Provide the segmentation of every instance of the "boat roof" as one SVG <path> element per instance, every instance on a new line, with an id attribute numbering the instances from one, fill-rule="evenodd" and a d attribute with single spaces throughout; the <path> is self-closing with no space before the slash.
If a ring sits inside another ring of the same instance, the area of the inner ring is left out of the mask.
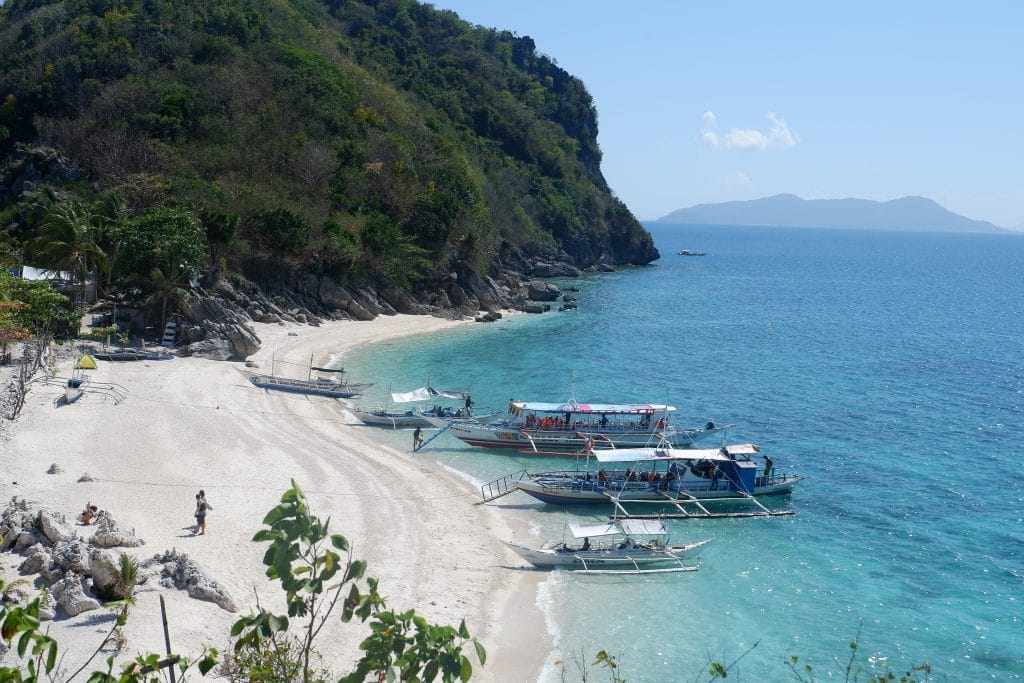
<path id="1" fill-rule="evenodd" d="M 595 451 L 594 456 L 600 463 L 631 462 L 643 462 L 677 460 L 699 460 L 728 461 L 732 459 L 730 456 L 755 454 L 759 452 L 759 447 L 752 443 L 731 445 L 715 449 L 678 449 L 667 447 L 626 448 L 618 449 L 607 449 Z"/>
<path id="2" fill-rule="evenodd" d="M 622 519 L 596 524 L 587 524 L 571 523 L 567 526 L 575 539 L 617 535 L 667 535 L 667 531 L 662 520 L 636 519 Z"/>
<path id="3" fill-rule="evenodd" d="M 553 413 L 568 413 L 617 414 L 652 414 L 662 412 L 671 412 L 677 409 L 673 406 L 658 404 L 612 404 L 580 403 L 573 401 L 566 403 L 552 403 L 517 401 L 511 401 L 513 412 L 527 411 Z"/>

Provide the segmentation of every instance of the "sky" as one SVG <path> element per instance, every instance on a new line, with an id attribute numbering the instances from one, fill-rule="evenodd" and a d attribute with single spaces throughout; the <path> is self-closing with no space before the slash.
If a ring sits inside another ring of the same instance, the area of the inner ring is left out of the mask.
<path id="1" fill-rule="evenodd" d="M 886 200 L 911 195 L 927 196 L 954 212 L 1005 227 L 1024 226 L 1024 2 L 877 1 L 841 2 L 736 2 L 569 0 L 436 0 L 434 7 L 456 11 L 465 21 L 533 37 L 539 50 L 584 82 L 597 107 L 603 172 L 612 190 L 643 221 L 695 204 L 750 199 L 788 192 L 808 199 L 853 197 Z"/>

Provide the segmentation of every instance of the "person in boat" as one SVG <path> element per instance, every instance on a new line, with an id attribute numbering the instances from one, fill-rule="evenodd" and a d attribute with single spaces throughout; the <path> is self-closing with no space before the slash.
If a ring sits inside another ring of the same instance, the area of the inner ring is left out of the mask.
<path id="1" fill-rule="evenodd" d="M 711 476 L 711 490 L 717 490 L 719 481 L 720 473 L 720 468 L 716 465 L 712 465 Z"/>
<path id="2" fill-rule="evenodd" d="M 607 480 L 608 480 L 606 472 L 602 469 L 599 470 L 597 479 L 599 484 L 603 485 L 607 484 Z"/>
<path id="3" fill-rule="evenodd" d="M 467 394 L 465 400 L 464 408 L 465 410 L 465 415 L 470 416 L 472 415 L 472 411 L 473 401 L 471 395 Z"/>
<path id="4" fill-rule="evenodd" d="M 99 511 L 97 506 L 88 503 L 79 517 L 79 522 L 83 525 L 88 525 L 92 523 L 98 515 Z"/>
<path id="5" fill-rule="evenodd" d="M 773 461 L 768 455 L 764 455 L 763 458 L 765 462 L 764 475 L 766 482 L 770 477 L 773 467 Z"/>
<path id="6" fill-rule="evenodd" d="M 600 419 L 599 424 L 602 429 L 608 426 L 608 418 L 606 414 L 602 414 Z"/>
<path id="7" fill-rule="evenodd" d="M 422 431 L 421 427 L 416 427 L 413 433 L 413 450 L 416 450 L 423 444 Z"/>
<path id="8" fill-rule="evenodd" d="M 589 537 L 585 537 L 582 545 L 580 549 L 581 551 L 585 551 L 590 550 L 591 546 L 590 544 Z"/>

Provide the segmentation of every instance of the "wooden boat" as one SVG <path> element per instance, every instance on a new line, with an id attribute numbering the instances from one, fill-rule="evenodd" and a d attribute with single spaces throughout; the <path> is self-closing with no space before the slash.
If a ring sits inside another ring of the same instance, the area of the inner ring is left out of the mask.
<path id="1" fill-rule="evenodd" d="M 147 360 L 147 353 L 131 349 L 122 349 L 124 350 L 95 352 L 93 355 L 94 358 L 101 360 L 123 362 Z"/>
<path id="2" fill-rule="evenodd" d="M 725 430 L 730 425 L 718 425 L 711 420 L 702 427 L 677 429 L 672 426 L 672 415 L 676 410 L 674 406 L 655 404 L 586 404 L 572 400 L 567 403 L 539 403 L 512 400 L 509 405 L 508 414 L 495 422 L 465 421 L 454 422 L 437 418 L 426 418 L 435 426 L 447 428 L 448 433 L 470 445 L 488 448 L 515 449 L 525 454 L 574 456 L 596 438 L 596 448 L 615 447 L 640 447 L 666 440 L 673 445 L 687 447 L 701 439 Z"/>
<path id="3" fill-rule="evenodd" d="M 698 567 L 685 565 L 682 560 L 696 557 L 711 540 L 707 540 L 681 545 L 670 545 L 669 534 L 661 520 L 615 519 L 608 522 L 596 524 L 567 524 L 566 529 L 574 542 L 552 540 L 535 549 L 507 542 L 506 544 L 531 564 L 540 569 L 564 569 L 589 573 L 643 573 L 695 571 Z M 675 565 L 659 569 L 650 567 L 665 564 Z"/>
<path id="4" fill-rule="evenodd" d="M 516 484 L 516 488 L 545 503 L 561 505 L 613 503 L 623 514 L 628 515 L 621 504 L 640 503 L 674 506 L 683 517 L 748 516 L 770 514 L 793 514 L 792 511 L 770 511 L 754 497 L 790 494 L 802 476 L 776 472 L 767 456 L 763 468 L 750 458 L 761 450 L 754 444 L 729 445 L 718 449 L 674 449 L 666 442 L 657 447 L 599 450 L 588 456 L 584 468 L 526 474 Z M 754 505 L 756 512 L 712 513 L 702 504 L 708 501 L 740 501 Z"/>
<path id="5" fill-rule="evenodd" d="M 298 379 L 269 375 L 253 374 L 248 377 L 252 384 L 261 388 L 279 391 L 336 398 L 349 398 L 357 396 L 373 383 L 367 383 L 359 384 L 343 382 L 322 378 Z"/>

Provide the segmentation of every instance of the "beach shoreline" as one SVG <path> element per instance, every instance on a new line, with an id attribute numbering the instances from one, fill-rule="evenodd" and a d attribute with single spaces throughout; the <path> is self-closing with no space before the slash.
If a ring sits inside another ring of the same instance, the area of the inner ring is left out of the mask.
<path id="1" fill-rule="evenodd" d="M 375 440 L 373 430 L 354 423 L 340 400 L 257 389 L 244 377 L 244 364 L 180 358 L 167 362 L 101 363 L 89 379 L 123 385 L 129 396 L 120 406 L 89 392 L 73 405 L 54 404 L 63 389 L 50 385 L 33 386 L 20 419 L 6 429 L 2 462 L 7 472 L 0 486 L 5 504 L 13 495 L 34 501 L 73 520 L 87 500 L 109 512 L 122 527 L 133 529 L 147 544 L 131 551 L 141 560 L 173 548 L 188 554 L 230 593 L 241 609 L 235 615 L 183 592 L 143 586 L 125 632 L 127 644 L 119 656 L 123 661 L 143 652 L 164 650 L 156 596 L 167 600 L 173 650 L 196 655 L 204 645 L 225 651 L 231 622 L 260 603 L 273 610 L 281 610 L 280 590 L 264 577 L 263 546 L 249 541 L 293 478 L 306 493 L 313 511 L 351 541 L 354 558 L 365 559 L 391 609 L 414 609 L 431 621 L 457 626 L 461 618 L 488 651 L 488 664 L 475 667 L 474 681 L 536 680 L 550 651 L 544 617 L 536 606 L 537 575 L 507 569 L 521 563 L 500 541 L 511 537 L 510 522 L 500 510 L 473 504 L 478 495 L 467 481 L 428 458 L 390 448 Z M 305 367 L 368 344 L 456 328 L 470 323 L 422 316 L 390 316 L 367 322 L 331 321 L 319 327 L 255 324 L 262 346 L 250 359 L 259 371 L 298 376 L 288 364 Z M 75 668 L 96 646 L 110 625 L 101 610 L 47 623 Z M 366 627 L 337 620 L 322 633 L 318 647 L 331 671 L 340 675 L 355 661 Z M 204 488 L 212 505 L 205 537 L 192 535 L 194 492 Z M 3 554 L 3 572 L 13 578 L 21 556 Z M 58 365 L 58 374 L 70 374 L 70 358 Z M 57 464 L 62 473 L 46 474 L 50 464 Z M 85 537 L 92 527 L 74 527 Z M 87 472 L 95 481 L 77 482 Z"/>

